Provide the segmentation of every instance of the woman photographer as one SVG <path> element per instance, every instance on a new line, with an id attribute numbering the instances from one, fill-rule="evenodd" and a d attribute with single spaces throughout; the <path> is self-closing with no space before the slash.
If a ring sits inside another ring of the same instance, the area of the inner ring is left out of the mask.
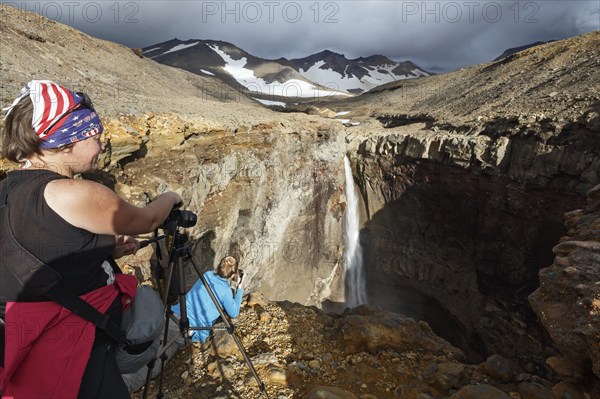
<path id="1" fill-rule="evenodd" d="M 227 313 L 230 317 L 234 318 L 238 316 L 244 291 L 242 287 L 243 282 L 238 267 L 238 260 L 232 256 L 225 256 L 214 271 L 208 271 L 204 273 L 204 277 L 219 303 L 219 304 Z M 190 327 L 212 327 L 220 315 L 210 296 L 201 280 L 198 280 L 186 295 L 186 302 L 187 314 Z M 210 334 L 210 330 L 194 330 L 191 336 L 193 342 L 200 342 L 204 343 Z M 172 306 L 172 311 L 179 316 L 181 313 L 179 304 Z M 237 288 L 234 295 L 230 286 L 237 282 Z"/>
<path id="2" fill-rule="evenodd" d="M 124 287 L 131 287 L 131 281 L 115 276 L 107 258 L 116 258 L 137 252 L 138 243 L 129 236 L 150 232 L 161 224 L 173 207 L 183 201 L 174 191 L 165 193 L 143 208 L 130 205 L 108 188 L 98 183 L 74 178 L 78 174 L 95 170 L 99 154 L 104 149 L 99 137 L 103 129 L 100 119 L 87 95 L 73 92 L 50 81 L 33 80 L 27 84 L 7 112 L 2 137 L 2 157 L 21 164 L 23 168 L 9 173 L 0 184 L 0 199 L 10 213 L 1 221 L 10 228 L 16 243 L 60 274 L 62 284 L 120 326 Z M 119 372 L 115 359 L 115 342 L 103 331 L 44 297 L 33 296 L 21 287 L 8 287 L 4 284 L 0 293 L 0 316 L 6 322 L 5 335 L 0 343 L 0 388 L 4 395 L 17 397 L 74 398 L 130 398 Z M 2 237 L 0 271 L 6 276 L 12 254 L 6 252 L 8 237 Z M 27 352 L 22 350 L 22 337 L 33 332 L 27 329 L 31 320 L 35 320 L 34 339 L 27 343 Z M 38 324 L 45 317 L 41 328 Z"/>

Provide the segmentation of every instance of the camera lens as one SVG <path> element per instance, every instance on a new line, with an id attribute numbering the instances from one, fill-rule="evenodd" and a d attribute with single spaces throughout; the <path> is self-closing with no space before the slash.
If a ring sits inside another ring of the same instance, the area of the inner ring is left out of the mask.
<path id="1" fill-rule="evenodd" d="M 197 215 L 190 211 L 183 211 L 174 209 L 170 212 L 168 217 L 163 223 L 161 227 L 170 231 L 171 231 L 179 227 L 187 228 L 196 225 L 197 221 Z"/>
<path id="2" fill-rule="evenodd" d="M 196 225 L 197 221 L 197 215 L 194 213 L 190 211 L 176 211 L 179 212 L 177 219 L 177 223 L 179 227 L 180 226 L 184 228 L 188 228 L 193 226 Z"/>

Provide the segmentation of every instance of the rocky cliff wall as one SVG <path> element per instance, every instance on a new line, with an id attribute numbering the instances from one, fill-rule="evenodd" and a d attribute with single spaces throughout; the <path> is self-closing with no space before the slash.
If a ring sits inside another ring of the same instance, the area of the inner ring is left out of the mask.
<path id="1" fill-rule="evenodd" d="M 600 185 L 588 192 L 586 206 L 581 209 L 570 212 L 565 215 L 565 225 L 568 231 L 553 250 L 555 257 L 551 266 L 541 270 L 539 274 L 540 286 L 529 298 L 530 302 L 543 325 L 564 357 L 554 357 L 547 360 L 548 365 L 565 380 L 574 381 L 592 373 L 600 378 L 600 280 L 599 276 L 600 254 Z"/>
<path id="2" fill-rule="evenodd" d="M 586 192 L 600 182 L 600 152 L 592 138 L 598 135 L 597 124 L 581 122 L 575 130 L 570 123 L 543 138 L 543 129 L 536 129 L 537 134 L 508 133 L 508 128 L 499 127 L 493 135 L 488 128 L 465 135 L 420 126 L 412 131 L 376 136 L 362 141 L 354 139 L 359 148 L 353 160 L 357 180 L 364 197 L 368 218 L 361 233 L 366 253 L 367 285 L 371 302 L 428 321 L 437 332 L 464 350 L 474 361 L 494 352 L 513 358 L 535 358 L 543 360 L 551 347 L 547 335 L 538 324 L 526 298 L 539 284 L 537 274 L 540 268 L 550 265 L 553 260 L 552 249 L 566 232 L 563 226 L 563 214 L 584 205 Z M 577 132 L 579 146 L 556 139 L 568 135 Z M 582 137 L 590 137 L 586 145 Z"/>
<path id="3" fill-rule="evenodd" d="M 251 288 L 260 290 L 272 300 L 290 300 L 306 304 L 317 305 L 334 294 L 330 291 L 331 281 L 339 281 L 342 251 L 342 219 L 345 203 L 343 192 L 343 143 L 335 125 L 311 124 L 307 117 L 305 125 L 261 124 L 234 129 L 220 128 L 166 114 L 148 114 L 141 117 L 113 120 L 107 126 L 107 155 L 102 161 L 107 171 L 97 174 L 95 178 L 114 178 L 113 186 L 124 196 L 141 205 L 146 201 L 145 191 L 152 196 L 167 189 L 179 191 L 185 200 L 184 207 L 198 214 L 198 224 L 189 230 L 195 258 L 202 270 L 209 270 L 226 253 L 239 255 Z M 191 266 L 186 269 L 189 285 L 197 278 Z M 143 262 L 136 266 L 142 275 L 148 276 L 147 263 Z"/>

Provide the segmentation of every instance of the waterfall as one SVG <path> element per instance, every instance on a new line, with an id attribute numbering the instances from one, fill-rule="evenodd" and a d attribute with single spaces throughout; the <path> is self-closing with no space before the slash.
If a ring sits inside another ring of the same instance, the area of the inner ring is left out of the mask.
<path id="1" fill-rule="evenodd" d="M 354 185 L 352 171 L 349 159 L 345 155 L 345 189 L 347 205 L 345 216 L 345 232 L 344 236 L 345 252 L 345 301 L 347 306 L 352 307 L 367 303 L 366 285 L 363 268 L 362 248 L 360 244 L 359 237 L 360 226 L 359 219 L 359 197 Z"/>

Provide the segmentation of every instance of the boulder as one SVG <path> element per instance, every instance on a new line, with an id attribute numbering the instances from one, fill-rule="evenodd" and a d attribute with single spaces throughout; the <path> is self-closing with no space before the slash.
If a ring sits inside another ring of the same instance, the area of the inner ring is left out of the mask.
<path id="1" fill-rule="evenodd" d="M 553 356 L 546 359 L 546 364 L 564 381 L 569 381 L 573 382 L 576 381 L 582 377 L 577 371 L 569 360 L 563 356 Z"/>
<path id="2" fill-rule="evenodd" d="M 498 389 L 490 385 L 484 384 L 479 385 L 470 385 L 462 388 L 451 397 L 451 399 L 510 399 L 510 396 Z"/>
<path id="3" fill-rule="evenodd" d="M 507 382 L 513 379 L 515 372 L 515 366 L 510 360 L 506 359 L 499 355 L 495 354 L 487 358 L 484 366 L 486 373 L 491 377 L 499 381 L 503 382 Z"/>
<path id="4" fill-rule="evenodd" d="M 249 294 L 247 304 L 252 307 L 257 306 L 265 307 L 269 302 L 264 296 L 261 292 L 254 291 Z"/>
<path id="5" fill-rule="evenodd" d="M 465 371 L 465 364 L 445 362 L 438 364 L 432 366 L 426 370 L 423 376 L 425 382 L 439 390 L 446 391 L 458 388 L 464 385 Z"/>
<path id="6" fill-rule="evenodd" d="M 532 382 L 524 382 L 519 385 L 518 389 L 522 399 L 555 399 L 554 395 L 551 389 L 541 384 Z"/>
<path id="7" fill-rule="evenodd" d="M 212 353 L 221 358 L 226 358 L 230 356 L 242 356 L 233 336 L 226 331 L 222 330 L 214 330 L 211 337 L 202 345 L 209 348 Z"/>
<path id="8" fill-rule="evenodd" d="M 553 387 L 552 390 L 556 399 L 585 399 L 589 398 L 589 395 L 585 393 L 580 385 L 572 383 L 566 382 L 560 382 Z"/>
<path id="9" fill-rule="evenodd" d="M 375 309 L 366 304 L 344 313 L 346 314 L 336 322 L 345 344 L 346 353 L 356 353 L 366 351 L 374 353 L 382 349 L 393 349 L 397 351 L 410 351 L 418 349 L 423 349 L 428 351 L 444 353 L 457 360 L 464 360 L 464 354 L 459 350 L 434 334 L 426 323 L 420 323 L 399 314 Z"/>

